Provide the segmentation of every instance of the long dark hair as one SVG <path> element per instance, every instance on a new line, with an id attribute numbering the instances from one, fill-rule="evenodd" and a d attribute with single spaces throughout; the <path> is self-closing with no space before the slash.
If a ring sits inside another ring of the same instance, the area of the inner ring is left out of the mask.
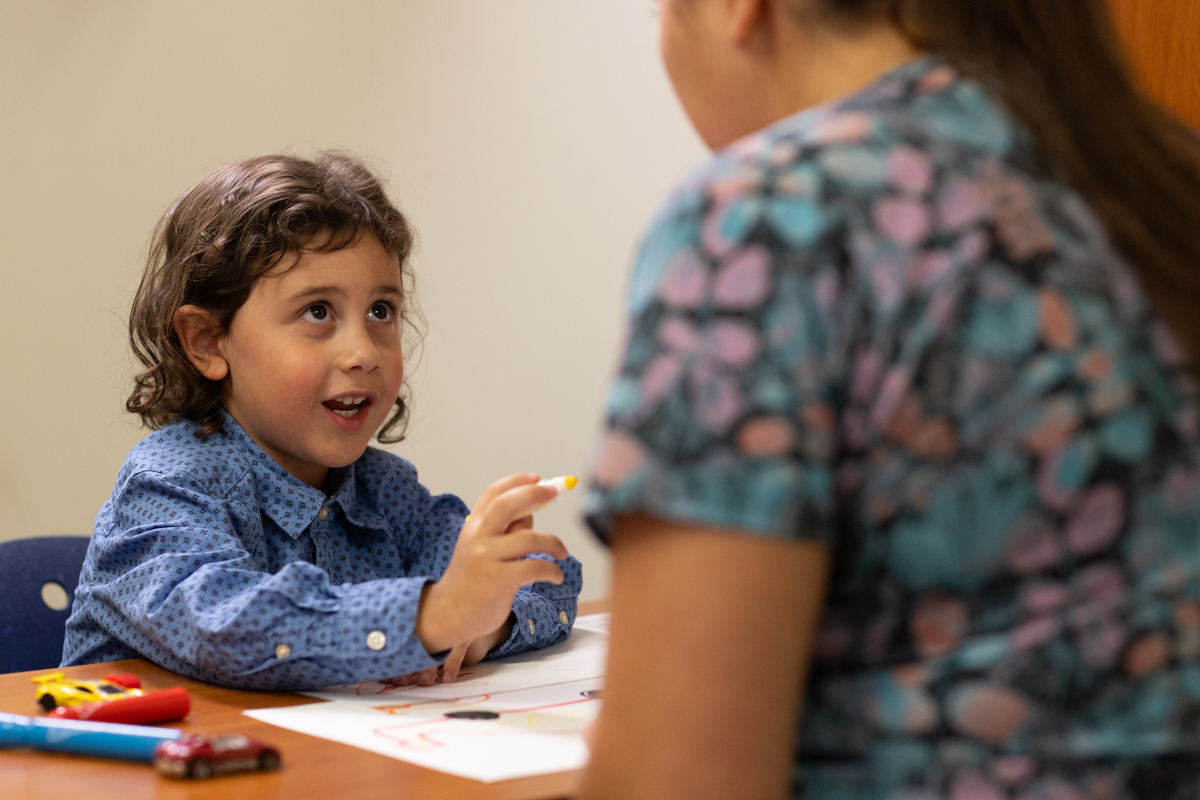
<path id="1" fill-rule="evenodd" d="M 174 327 L 174 315 L 181 306 L 193 304 L 212 312 L 225 331 L 257 280 L 272 271 L 286 255 L 302 252 L 332 252 L 351 245 L 363 234 L 373 235 L 398 262 L 402 284 L 401 323 L 413 327 L 412 274 L 408 259 L 415 241 L 407 220 L 388 198 L 379 180 L 359 161 L 337 152 L 324 152 L 312 160 L 286 155 L 268 155 L 234 163 L 213 173 L 183 194 L 164 214 L 154 232 L 143 277 L 134 299 L 129 322 L 129 336 L 133 353 L 144 367 L 126 404 L 127 410 L 140 415 L 145 426 L 156 429 L 180 418 L 197 424 L 199 437 L 223 430 L 223 383 L 204 378 L 188 360 Z M 402 394 L 376 437 L 383 442 L 400 441 L 409 408 Z"/>
<path id="2" fill-rule="evenodd" d="M 1194 372 L 1200 370 L 1200 136 L 1139 92 L 1124 61 L 1106 0 L 815 0 L 817 8 L 851 21 L 866 15 L 887 15 L 917 48 L 934 52 L 992 89 L 1032 133 L 1043 155 L 1087 201 L 1107 231 L 1112 244 L 1132 266 L 1151 301 L 1188 352 Z M 814 0 L 790 0 L 799 12 L 813 8 Z"/>

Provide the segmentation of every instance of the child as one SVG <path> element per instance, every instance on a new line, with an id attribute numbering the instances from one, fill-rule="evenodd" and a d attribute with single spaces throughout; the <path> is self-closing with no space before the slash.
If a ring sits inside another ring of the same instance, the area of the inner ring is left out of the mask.
<path id="1" fill-rule="evenodd" d="M 403 682 L 453 681 L 461 665 L 551 645 L 568 637 L 582 580 L 580 566 L 555 536 L 532 532 L 531 510 L 555 496 L 532 475 L 514 475 L 489 486 L 471 511 L 453 495 L 430 496 L 409 461 L 366 446 L 378 429 L 381 442 L 397 441 L 405 419 L 401 327 L 408 313 L 412 232 L 377 180 L 360 163 L 327 152 L 314 160 L 267 155 L 234 164 L 211 175 L 183 195 L 160 220 L 130 318 L 133 351 L 145 367 L 126 406 L 155 431 L 132 449 L 120 471 L 112 497 L 100 511 L 66 631 L 64 666 L 142 657 L 189 677 L 237 688 L 291 690 L 400 675 Z"/>

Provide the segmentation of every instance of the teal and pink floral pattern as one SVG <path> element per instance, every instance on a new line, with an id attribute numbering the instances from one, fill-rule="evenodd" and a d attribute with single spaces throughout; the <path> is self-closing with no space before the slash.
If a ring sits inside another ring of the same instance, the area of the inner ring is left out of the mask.
<path id="1" fill-rule="evenodd" d="M 588 519 L 602 536 L 617 513 L 637 510 L 673 520 L 735 528 L 754 536 L 819 539 L 836 554 L 832 587 L 817 640 L 801 738 L 798 775 L 806 798 L 951 798 L 955 800 L 1198 797 L 1200 781 L 1200 418 L 1182 353 L 1082 200 L 1040 159 L 1027 134 L 981 86 L 932 56 L 904 65 L 852 96 L 779 122 L 721 152 L 678 190 L 653 223 L 639 256 L 629 291 L 630 327 L 589 492 Z"/>

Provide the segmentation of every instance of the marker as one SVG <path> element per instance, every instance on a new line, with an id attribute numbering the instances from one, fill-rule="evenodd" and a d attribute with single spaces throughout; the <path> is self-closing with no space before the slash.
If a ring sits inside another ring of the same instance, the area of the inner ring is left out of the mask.
<path id="1" fill-rule="evenodd" d="M 561 476 L 550 479 L 543 480 L 538 482 L 538 486 L 550 487 L 556 489 L 556 500 L 559 495 L 572 490 L 577 485 L 578 481 L 576 477 L 567 475 L 569 476 Z M 534 510 L 539 510 L 545 507 L 550 501 L 536 507 Z"/>
<path id="2" fill-rule="evenodd" d="M 54 719 L 88 720 L 98 722 L 121 723 L 144 725 L 181 720 L 189 713 L 191 705 L 190 695 L 185 687 L 174 687 L 169 689 L 150 692 L 138 697 L 131 697 L 108 701 L 86 703 L 76 706 L 58 706 L 47 716 Z"/>
<path id="3" fill-rule="evenodd" d="M 572 476 L 560 476 L 555 478 L 539 481 L 539 485 L 555 488 L 558 492 L 571 491 L 576 486 L 578 481 L 576 477 Z"/>
<path id="4" fill-rule="evenodd" d="M 560 476 L 554 478 L 543 480 L 538 482 L 538 486 L 551 487 L 556 490 L 556 496 L 550 500 L 535 507 L 532 511 L 537 511 L 542 509 L 564 492 L 571 491 L 578 484 L 578 479 L 574 476 Z M 464 521 L 469 520 L 472 515 L 468 514 Z"/>
<path id="5" fill-rule="evenodd" d="M 154 749 L 160 742 L 178 739 L 184 731 L 166 728 L 73 720 L 28 717 L 21 715 L 0 712 L 0 747 L 26 748 L 88 756 L 129 760 L 151 763 Z"/>

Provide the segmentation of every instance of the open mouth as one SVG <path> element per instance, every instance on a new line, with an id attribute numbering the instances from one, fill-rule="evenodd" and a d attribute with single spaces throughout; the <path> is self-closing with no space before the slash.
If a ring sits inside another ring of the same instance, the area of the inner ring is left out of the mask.
<path id="1" fill-rule="evenodd" d="M 370 398 L 363 396 L 345 396 L 326 401 L 322 404 L 335 414 L 347 419 L 352 419 L 364 414 L 371 405 Z"/>

